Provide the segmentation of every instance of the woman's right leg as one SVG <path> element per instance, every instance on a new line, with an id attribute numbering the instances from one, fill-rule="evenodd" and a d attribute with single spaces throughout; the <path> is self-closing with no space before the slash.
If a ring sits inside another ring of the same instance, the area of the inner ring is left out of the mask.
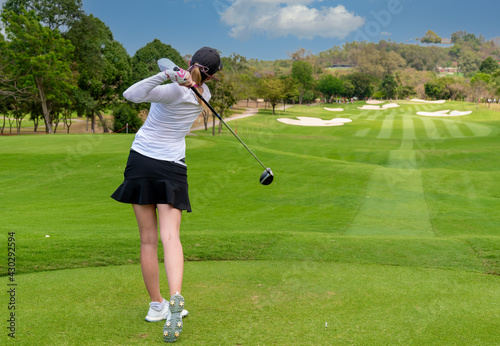
<path id="1" fill-rule="evenodd" d="M 169 288 L 170 292 L 170 296 L 181 292 L 183 278 L 184 260 L 182 245 L 180 239 L 180 226 L 182 214 L 181 210 L 175 208 L 169 204 L 159 204 L 157 205 L 160 234 L 162 240 L 164 251 L 164 259 Z"/>
<path id="2" fill-rule="evenodd" d="M 160 292 L 159 277 L 159 268 L 157 251 L 158 245 L 158 229 L 156 207 L 154 204 L 150 205 L 142 205 L 132 204 L 139 228 L 141 245 L 140 248 L 140 257 L 142 273 L 144 282 L 152 302 L 162 302 L 163 298 Z"/>

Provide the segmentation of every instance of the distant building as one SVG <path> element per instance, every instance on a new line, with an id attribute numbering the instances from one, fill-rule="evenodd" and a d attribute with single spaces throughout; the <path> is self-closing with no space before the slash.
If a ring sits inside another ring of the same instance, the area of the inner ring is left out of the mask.
<path id="1" fill-rule="evenodd" d="M 335 69 L 351 69 L 357 66 L 354 64 L 335 64 L 328 68 Z"/>
<path id="2" fill-rule="evenodd" d="M 441 73 L 458 73 L 458 67 L 436 67 L 437 71 Z"/>
<path id="3" fill-rule="evenodd" d="M 444 39 L 444 37 L 441 41 L 441 44 L 452 44 L 451 39 Z"/>

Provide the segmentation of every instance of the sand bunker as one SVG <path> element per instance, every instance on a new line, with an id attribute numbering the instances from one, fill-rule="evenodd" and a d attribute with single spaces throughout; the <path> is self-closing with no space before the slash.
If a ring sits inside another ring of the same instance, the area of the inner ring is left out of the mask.
<path id="1" fill-rule="evenodd" d="M 418 99 L 411 99 L 411 101 L 416 102 L 430 103 L 437 104 L 441 104 L 446 102 L 446 100 L 441 100 L 429 101 Z"/>
<path id="2" fill-rule="evenodd" d="M 400 105 L 396 103 L 388 103 L 390 104 L 386 104 L 381 107 L 383 108 L 393 108 L 400 107 Z"/>
<path id="3" fill-rule="evenodd" d="M 339 112 L 337 111 L 342 111 L 345 109 L 341 108 L 330 108 L 324 107 L 324 109 L 330 111 L 334 111 Z"/>
<path id="4" fill-rule="evenodd" d="M 462 112 L 458 111 L 453 111 L 448 115 L 453 116 L 458 116 L 467 115 L 472 113 L 472 111 L 466 111 Z"/>
<path id="5" fill-rule="evenodd" d="M 442 110 L 443 111 L 429 112 L 417 112 L 417 115 L 426 116 L 436 116 L 440 117 L 449 116 L 460 116 L 467 115 L 472 113 L 472 111 L 463 111 L 465 112 L 456 111 Z M 448 114 L 449 111 L 450 113 Z"/>
<path id="6" fill-rule="evenodd" d="M 309 117 L 297 117 L 297 119 L 281 118 L 276 119 L 285 124 L 303 126 L 341 126 L 348 122 L 352 122 L 352 120 L 347 118 L 336 118 L 329 120 L 324 120 L 319 118 Z"/>
<path id="7" fill-rule="evenodd" d="M 365 102 L 368 104 L 381 104 L 386 102 L 387 101 L 373 100 L 369 100 Z"/>
<path id="8" fill-rule="evenodd" d="M 391 103 L 380 106 L 370 105 L 365 105 L 361 107 L 357 107 L 358 109 L 365 110 L 382 110 L 392 108 L 400 107 L 398 104 L 394 103 Z"/>

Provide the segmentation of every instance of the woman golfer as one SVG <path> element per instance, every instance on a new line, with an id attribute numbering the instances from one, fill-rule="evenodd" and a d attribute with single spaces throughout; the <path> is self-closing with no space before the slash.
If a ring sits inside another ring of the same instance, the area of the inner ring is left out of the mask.
<path id="1" fill-rule="evenodd" d="M 193 55 L 187 71 L 180 69 L 176 71 L 167 70 L 145 79 L 129 87 L 123 94 L 126 99 L 135 103 L 147 102 L 152 104 L 147 119 L 136 135 L 131 148 L 124 174 L 124 181 L 112 195 L 115 200 L 132 204 L 138 225 L 141 244 L 140 248 L 141 266 L 144 282 L 151 299 L 150 307 L 145 320 L 152 322 L 167 319 L 163 329 L 164 341 L 175 342 L 182 330 L 182 317 L 188 313 L 184 309 L 184 299 L 181 293 L 183 274 L 183 251 L 179 236 L 182 210 L 191 211 L 188 193 L 187 170 L 185 162 L 185 137 L 194 122 L 203 109 L 202 102 L 190 88 L 195 86 L 205 99 L 210 99 L 210 92 L 204 82 L 213 78 L 214 74 L 223 67 L 217 50 L 204 46 Z M 171 300 L 166 301 L 160 292 L 157 250 L 158 242 L 158 226 L 164 251 L 164 260 Z M 172 80 L 178 83 L 161 85 L 168 80 Z"/>

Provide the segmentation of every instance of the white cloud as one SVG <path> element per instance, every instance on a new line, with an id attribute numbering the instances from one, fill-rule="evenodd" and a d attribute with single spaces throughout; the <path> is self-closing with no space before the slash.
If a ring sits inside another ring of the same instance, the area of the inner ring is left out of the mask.
<path id="1" fill-rule="evenodd" d="M 336 37 L 342 39 L 365 23 L 365 19 L 349 11 L 343 6 L 314 8 L 308 5 L 314 2 L 322 2 L 313 0 L 291 0 L 287 1 L 273 0 L 236 0 L 220 13 L 222 22 L 231 27 L 230 36 L 242 40 L 246 40 L 254 34 L 260 34 L 264 33 L 273 38 L 291 35 L 301 39 L 311 39 L 315 37 L 331 38 Z"/>
<path id="2" fill-rule="evenodd" d="M 385 36 L 390 36 L 393 34 L 390 32 L 384 31 L 380 33 L 380 35 Z"/>

